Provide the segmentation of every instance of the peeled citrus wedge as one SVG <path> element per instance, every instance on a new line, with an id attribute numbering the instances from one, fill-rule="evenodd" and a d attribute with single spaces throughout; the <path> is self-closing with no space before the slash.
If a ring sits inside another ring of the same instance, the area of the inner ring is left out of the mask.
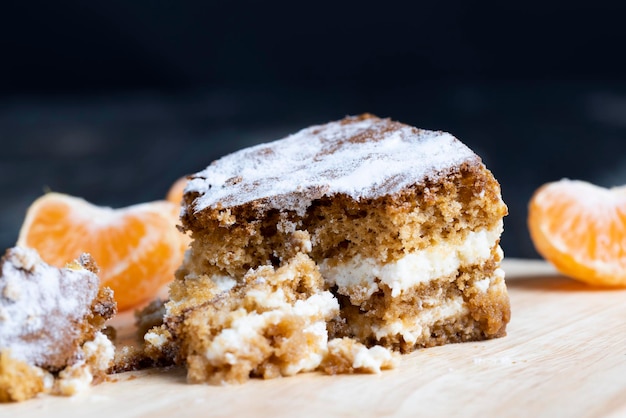
<path id="1" fill-rule="evenodd" d="M 180 205 L 182 201 L 184 190 L 186 186 L 188 181 L 188 177 L 181 177 L 173 183 L 168 192 L 166 196 L 166 200 L 175 204 Z"/>
<path id="2" fill-rule="evenodd" d="M 162 286 L 172 280 L 175 270 L 181 265 L 188 238 L 177 230 L 179 206 L 166 201 L 159 201 L 141 204 L 119 209 L 95 206 L 82 199 L 58 193 L 48 193 L 36 200 L 29 208 L 19 234 L 17 245 L 35 248 L 46 263 L 61 267 L 84 252 L 90 253 L 100 268 L 101 283 L 112 288 L 120 310 L 127 309 L 154 298 Z"/>
<path id="3" fill-rule="evenodd" d="M 626 286 L 626 187 L 607 189 L 586 182 L 565 180 L 549 183 L 539 188 L 532 197 L 529 204 L 528 224 L 532 240 L 538 252 L 562 273 L 572 278 L 595 285 L 608 286 Z"/>

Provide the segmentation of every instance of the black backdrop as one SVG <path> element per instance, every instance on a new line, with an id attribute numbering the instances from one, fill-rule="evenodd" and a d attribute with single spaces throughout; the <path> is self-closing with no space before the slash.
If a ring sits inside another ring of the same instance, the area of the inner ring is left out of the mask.
<path id="1" fill-rule="evenodd" d="M 507 2 L 474 4 L 466 1 L 428 2 L 187 2 L 138 0 L 97 2 L 67 1 L 33 1 L 1 6 L 0 23 L 0 245 L 12 246 L 27 206 L 46 189 L 79 195 L 97 204 L 119 206 L 162 198 L 170 184 L 180 175 L 200 169 L 219 156 L 254 143 L 275 139 L 302 127 L 367 111 L 425 128 L 450 131 L 479 153 L 501 182 L 510 211 L 502 244 L 508 256 L 536 257 L 525 226 L 526 204 L 533 190 L 542 183 L 563 177 L 578 178 L 609 186 L 626 184 L 626 70 L 624 21 L 626 6 L 616 2 Z"/>

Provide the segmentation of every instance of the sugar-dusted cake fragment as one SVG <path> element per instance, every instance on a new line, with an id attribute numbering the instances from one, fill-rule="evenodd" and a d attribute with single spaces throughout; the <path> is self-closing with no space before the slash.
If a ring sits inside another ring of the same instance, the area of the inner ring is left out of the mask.
<path id="1" fill-rule="evenodd" d="M 41 392 L 51 392 L 56 394 L 71 395 L 78 392 L 95 380 L 101 379 L 110 365 L 114 350 L 112 343 L 101 332 L 106 321 L 116 313 L 116 306 L 111 289 L 100 288 L 96 265 L 89 255 L 84 254 L 77 260 L 60 269 L 48 265 L 41 260 L 36 251 L 27 248 L 15 247 L 7 250 L 0 262 L 0 401 L 22 401 Z"/>

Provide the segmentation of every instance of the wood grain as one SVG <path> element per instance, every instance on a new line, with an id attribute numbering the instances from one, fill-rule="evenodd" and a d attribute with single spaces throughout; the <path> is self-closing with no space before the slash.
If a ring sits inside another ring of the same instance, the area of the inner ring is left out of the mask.
<path id="1" fill-rule="evenodd" d="M 327 376 L 319 374 L 307 374 L 267 381 L 255 380 L 243 385 L 221 387 L 186 384 L 184 369 L 153 370 L 115 375 L 113 380 L 94 387 L 86 393 L 70 398 L 42 396 L 24 403 L 0 406 L 0 417 L 18 418 L 35 416 L 96 418 L 113 417 L 264 416 L 418 416 L 595 417 L 626 416 L 626 291 L 592 288 L 560 276 L 544 262 L 508 259 L 504 262 L 512 307 L 512 319 L 505 338 L 483 342 L 451 345 L 422 350 L 403 357 L 398 368 L 378 375 Z"/>

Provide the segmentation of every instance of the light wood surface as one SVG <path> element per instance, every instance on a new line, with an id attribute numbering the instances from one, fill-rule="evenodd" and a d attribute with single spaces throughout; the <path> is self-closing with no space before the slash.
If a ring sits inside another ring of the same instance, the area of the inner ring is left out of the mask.
<path id="1" fill-rule="evenodd" d="M 319 374 L 306 374 L 268 381 L 254 380 L 244 385 L 219 387 L 187 384 L 182 369 L 154 370 L 115 375 L 113 381 L 101 384 L 80 395 L 70 398 L 43 396 L 20 404 L 0 405 L 0 417 L 17 418 L 34 416 L 95 418 L 118 417 L 255 416 L 261 417 L 294 416 L 370 416 L 593 417 L 626 416 L 626 291 L 591 288 L 560 276 L 544 262 L 508 259 L 504 262 L 512 308 L 512 317 L 506 337 L 490 341 L 451 345 L 427 349 L 403 356 L 398 368 L 378 375 L 327 376 Z"/>

